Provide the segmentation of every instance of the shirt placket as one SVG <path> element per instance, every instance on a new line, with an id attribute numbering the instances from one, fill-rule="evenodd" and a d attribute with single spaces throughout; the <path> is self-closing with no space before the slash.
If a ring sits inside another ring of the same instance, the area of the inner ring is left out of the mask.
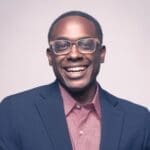
<path id="1" fill-rule="evenodd" d="M 76 117 L 75 117 L 77 122 L 76 131 L 76 138 L 75 142 L 76 140 L 75 146 L 77 150 L 84 150 L 84 143 L 80 142 L 83 141 L 84 141 L 86 136 L 86 127 L 85 125 L 87 124 L 89 115 L 90 115 L 91 110 L 86 108 L 77 106 L 76 108 L 75 115 L 76 113 Z"/>

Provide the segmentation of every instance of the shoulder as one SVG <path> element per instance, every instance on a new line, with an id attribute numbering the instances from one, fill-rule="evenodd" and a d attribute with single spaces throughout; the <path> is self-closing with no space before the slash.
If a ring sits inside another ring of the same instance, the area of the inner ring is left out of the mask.
<path id="1" fill-rule="evenodd" d="M 5 97 L 2 101 L 0 105 L 2 108 L 3 106 L 7 107 L 7 105 L 13 105 L 17 106 L 18 105 L 31 104 L 38 99 L 42 97 L 42 93 L 44 96 L 44 94 L 51 93 L 52 90 L 56 90 L 55 89 L 57 85 L 57 83 L 53 82 L 55 83 L 47 84 L 49 85 L 44 85 L 31 89 L 21 92 Z"/>
<path id="2" fill-rule="evenodd" d="M 117 97 L 102 89 L 102 92 L 104 99 L 108 104 L 105 105 L 113 106 L 111 108 L 116 111 L 123 114 L 124 128 L 125 134 L 128 135 L 128 134 L 133 135 L 132 133 L 135 133 L 133 134 L 139 136 L 143 135 L 144 143 L 144 148 L 149 149 L 150 147 L 150 111 L 145 107 L 138 104 L 136 104 L 128 100 L 120 98 Z"/>
<path id="3" fill-rule="evenodd" d="M 51 95 L 51 93 L 55 93 L 52 91 L 57 91 L 56 89 L 57 85 L 56 83 L 52 83 L 52 84 L 40 86 L 35 88 L 18 93 L 7 97 L 3 99 L 1 103 L 0 104 L 0 122 L 3 122 L 4 125 L 0 124 L 0 128 L 2 125 L 4 128 L 5 124 L 12 124 L 12 123 L 7 123 L 12 120 L 18 121 L 19 119 L 16 120 L 15 118 L 25 118 L 31 116 L 35 116 L 36 114 L 36 106 L 35 104 L 41 101 L 45 102 L 44 96 Z"/>
<path id="4" fill-rule="evenodd" d="M 121 110 L 127 113 L 141 113 L 148 112 L 148 109 L 147 108 L 143 106 L 130 101 L 130 100 L 125 99 L 121 98 L 118 97 L 112 94 L 107 91 L 102 89 L 102 92 L 107 101 L 113 105 L 115 107 L 116 107 Z"/>
<path id="5" fill-rule="evenodd" d="M 149 110 L 145 107 L 138 104 L 136 104 L 128 100 L 117 97 L 102 89 L 102 94 L 105 102 L 107 106 L 108 107 L 116 112 L 123 114 L 124 118 L 124 124 L 129 127 L 139 128 L 146 132 L 144 133 L 148 133 L 149 139 L 150 137 L 150 114 Z"/>

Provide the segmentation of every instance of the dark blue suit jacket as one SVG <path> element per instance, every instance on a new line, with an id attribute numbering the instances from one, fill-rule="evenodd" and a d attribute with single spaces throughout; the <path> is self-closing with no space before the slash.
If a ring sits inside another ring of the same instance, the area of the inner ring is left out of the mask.
<path id="1" fill-rule="evenodd" d="M 62 100 L 57 82 L 53 83 L 53 84 L 40 87 L 6 98 L 0 105 L 0 150 L 72 150 L 72 146 L 67 127 L 63 106 Z M 107 92 L 101 89 L 100 92 L 101 97 L 100 97 L 102 108 L 102 138 L 100 148 L 100 150 L 150 150 L 150 115 L 146 108 L 142 107 L 120 99 L 113 96 Z"/>

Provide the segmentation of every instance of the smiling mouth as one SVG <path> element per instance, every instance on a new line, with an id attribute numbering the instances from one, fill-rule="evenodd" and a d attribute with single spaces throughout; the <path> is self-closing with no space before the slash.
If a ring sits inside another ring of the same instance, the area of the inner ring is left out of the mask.
<path id="1" fill-rule="evenodd" d="M 77 66 L 73 67 L 67 67 L 64 69 L 68 72 L 80 72 L 84 71 L 87 67 L 88 66 Z"/>

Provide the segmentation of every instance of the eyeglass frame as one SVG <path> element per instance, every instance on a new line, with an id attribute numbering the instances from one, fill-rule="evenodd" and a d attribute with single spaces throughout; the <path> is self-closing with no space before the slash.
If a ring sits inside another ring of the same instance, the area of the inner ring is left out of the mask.
<path id="1" fill-rule="evenodd" d="M 102 47 L 100 40 L 98 38 L 94 38 L 90 37 L 88 38 L 83 38 L 75 40 L 62 39 L 58 39 L 50 41 L 49 44 L 50 50 L 52 50 L 55 55 L 67 55 L 71 50 L 73 46 L 74 45 L 75 45 L 77 49 L 78 49 L 80 53 L 85 54 L 91 54 L 95 52 L 97 48 L 97 44 L 94 49 L 95 50 L 89 51 L 87 51 L 87 52 L 83 50 L 83 52 L 81 48 L 78 48 L 78 44 L 77 44 L 80 40 L 85 39 L 90 39 L 94 40 L 95 43 L 97 43 L 99 48 L 101 49 L 103 46 Z M 60 54 L 55 51 L 52 47 L 52 44 L 56 42 L 57 41 L 66 41 L 70 43 L 70 48 L 69 46 L 68 51 L 64 52 L 65 53 L 60 53 Z"/>

